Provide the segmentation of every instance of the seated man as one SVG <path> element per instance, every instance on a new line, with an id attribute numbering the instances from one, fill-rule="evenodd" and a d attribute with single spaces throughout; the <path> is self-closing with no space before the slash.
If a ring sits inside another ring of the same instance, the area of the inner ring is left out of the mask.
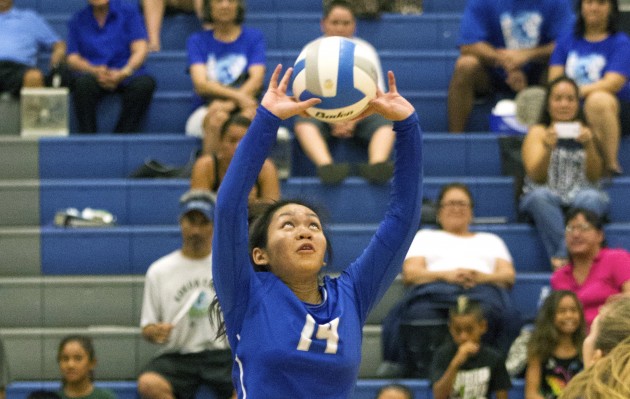
<path id="1" fill-rule="evenodd" d="M 349 165 L 345 163 L 335 164 L 329 150 L 327 140 L 344 139 L 353 139 L 368 147 L 368 163 L 360 165 L 359 173 L 373 183 L 382 184 L 387 183 L 393 172 L 393 166 L 389 159 L 393 147 L 394 135 L 391 123 L 378 115 L 372 115 L 359 121 L 345 121 L 332 124 L 309 118 L 298 118 L 295 123 L 294 130 L 297 139 L 308 158 L 315 164 L 319 176 L 324 184 L 340 184 L 349 173 Z M 356 27 L 356 21 L 352 6 L 344 0 L 334 0 L 329 2 L 325 8 L 321 25 L 324 36 L 341 36 L 349 38 L 356 42 L 360 42 L 374 51 L 374 59 L 379 60 L 379 65 L 377 69 L 380 89 L 385 91 L 382 71 L 379 58 L 376 52 L 370 44 L 354 36 Z"/>
<path id="2" fill-rule="evenodd" d="M 76 13 L 68 23 L 68 65 L 77 73 L 71 85 L 75 110 L 78 121 L 79 133 L 95 133 L 97 129 L 97 105 L 101 98 L 110 92 L 120 94 L 122 98 L 121 112 L 114 133 L 137 132 L 141 130 L 141 124 L 149 108 L 156 85 L 154 79 L 146 73 L 144 65 L 148 53 L 146 30 L 138 8 L 121 0 L 89 0 L 89 5 Z"/>
<path id="3" fill-rule="evenodd" d="M 448 132 L 464 132 L 477 95 L 488 95 L 497 92 L 516 93 L 529 86 L 545 82 L 543 74 L 557 39 L 563 35 L 570 32 L 573 27 L 574 16 L 571 10 L 571 2 L 564 0 L 537 0 L 525 2 L 518 1 L 508 2 L 492 0 L 469 0 L 463 15 L 458 43 L 460 50 L 448 91 Z"/>
<path id="4" fill-rule="evenodd" d="M 231 379 L 232 364 L 231 353 L 226 338 L 216 339 L 218 326 L 210 318 L 210 306 L 215 296 L 212 274 L 212 246 L 214 211 L 214 200 L 209 191 L 195 190 L 184 194 L 180 200 L 181 210 L 179 221 L 182 237 L 182 247 L 159 259 L 150 266 L 146 275 L 141 320 L 142 334 L 145 339 L 160 346 L 156 357 L 151 360 L 138 378 L 138 390 L 142 398 L 194 398 L 200 384 L 207 384 L 219 399 L 231 398 L 233 391 Z"/>
<path id="5" fill-rule="evenodd" d="M 45 81 L 43 72 L 37 68 L 38 49 L 43 48 L 51 51 L 50 66 L 55 67 L 64 61 L 66 46 L 64 41 L 57 35 L 43 18 L 33 11 L 13 8 L 13 0 L 2 0 L 0 4 L 0 92 L 9 92 L 17 98 L 22 87 L 43 87 Z"/>

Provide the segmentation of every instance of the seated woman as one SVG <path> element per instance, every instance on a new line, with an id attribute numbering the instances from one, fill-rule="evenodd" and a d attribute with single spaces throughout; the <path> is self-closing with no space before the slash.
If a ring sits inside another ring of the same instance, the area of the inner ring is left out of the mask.
<path id="1" fill-rule="evenodd" d="M 235 114 L 227 120 L 221 129 L 218 150 L 213 153 L 203 155 L 197 159 L 193 167 L 191 178 L 191 189 L 203 189 L 217 192 L 238 145 L 250 126 L 251 120 L 239 114 Z M 276 201 L 280 199 L 280 184 L 276 167 L 271 159 L 267 159 L 264 163 L 255 185 L 250 193 L 249 203 Z"/>
<path id="2" fill-rule="evenodd" d="M 601 218 L 595 213 L 585 209 L 576 208 L 568 212 L 567 217 L 565 238 L 569 256 L 569 263 L 553 273 L 551 279 L 551 287 L 555 290 L 569 290 L 575 292 L 583 306 L 586 323 L 589 328 L 597 315 L 600 307 L 606 303 L 610 297 L 621 294 L 630 295 L 630 253 L 623 249 L 615 249 L 605 248 L 605 238 Z"/>
<path id="3" fill-rule="evenodd" d="M 590 128 L 585 123 L 579 106 L 579 90 L 574 81 L 567 77 L 562 76 L 549 83 L 540 123 L 530 127 L 522 146 L 522 157 L 526 175 L 519 207 L 520 211 L 532 218 L 540 235 L 551 264 L 554 270 L 566 263 L 567 254 L 564 242 L 564 211 L 571 207 L 583 207 L 602 215 L 608 210 L 608 196 L 600 187 L 599 183 L 603 172 L 603 160 L 598 150 L 594 136 Z M 566 131 L 573 129 L 577 135 L 572 138 L 563 138 Z"/>
<path id="4" fill-rule="evenodd" d="M 403 280 L 406 285 L 413 286 L 401 303 L 394 308 L 384 322 L 383 343 L 385 360 L 402 363 L 407 376 L 424 376 L 434 348 L 439 345 L 447 334 L 445 328 L 449 308 L 456 303 L 458 296 L 465 295 L 482 305 L 488 324 L 487 332 L 483 338 L 484 342 L 506 354 L 512 341 L 518 334 L 521 325 L 520 316 L 513 307 L 507 292 L 514 283 L 515 273 L 510 253 L 501 238 L 491 233 L 469 231 L 473 216 L 473 198 L 467 186 L 460 183 L 452 183 L 443 187 L 438 197 L 437 221 L 442 229 L 436 230 L 421 229 L 416 235 L 403 264 Z M 433 334 L 436 341 L 428 342 Z M 404 359 L 407 353 L 412 357 Z"/>

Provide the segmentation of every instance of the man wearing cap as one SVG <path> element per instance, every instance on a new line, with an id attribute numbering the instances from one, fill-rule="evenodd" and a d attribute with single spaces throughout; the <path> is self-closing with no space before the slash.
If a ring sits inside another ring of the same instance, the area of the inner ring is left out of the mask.
<path id="1" fill-rule="evenodd" d="M 150 266 L 146 273 L 141 321 L 142 334 L 145 339 L 160 346 L 156 355 L 144 369 L 138 379 L 138 390 L 141 398 L 193 398 L 200 384 L 205 384 L 214 391 L 217 398 L 231 398 L 233 390 L 231 375 L 232 364 L 230 349 L 225 338 L 216 339 L 217 327 L 209 320 L 209 307 L 215 296 L 212 277 L 212 263 L 211 258 L 214 212 L 214 199 L 210 191 L 197 191 L 187 192 L 180 200 L 181 210 L 179 220 L 182 237 L 182 247 L 159 259 Z"/>

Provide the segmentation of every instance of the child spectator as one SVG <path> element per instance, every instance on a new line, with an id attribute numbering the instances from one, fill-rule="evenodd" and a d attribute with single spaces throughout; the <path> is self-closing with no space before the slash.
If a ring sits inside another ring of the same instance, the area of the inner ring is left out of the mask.
<path id="1" fill-rule="evenodd" d="M 410 388 L 405 385 L 400 384 L 396 383 L 391 383 L 393 384 L 388 384 L 380 388 L 377 393 L 375 399 L 414 399 L 414 393 Z"/>
<path id="2" fill-rule="evenodd" d="M 455 306 L 450 309 L 448 326 L 453 342 L 448 342 L 439 348 L 434 357 L 430 374 L 434 399 L 468 399 L 489 397 L 493 392 L 497 399 L 506 399 L 511 385 L 511 381 L 505 366 L 504 358 L 500 353 L 486 345 L 481 345 L 481 336 L 486 332 L 487 324 L 482 308 L 478 303 L 471 301 L 465 296 L 460 296 Z"/>
<path id="3" fill-rule="evenodd" d="M 96 355 L 91 337 L 80 335 L 71 335 L 62 339 L 59 345 L 57 359 L 62 376 L 62 388 L 59 393 L 62 399 L 116 399 L 116 395 L 112 391 L 95 387 L 94 382 L 94 369 L 96 365 Z"/>
<path id="4" fill-rule="evenodd" d="M 581 304 L 575 294 L 570 291 L 563 290 L 551 292 L 544 302 L 539 312 L 528 346 L 528 361 L 525 379 L 525 387 L 526 399 L 556 399 L 572 377 L 582 370 L 583 366 L 581 352 L 586 327 Z"/>

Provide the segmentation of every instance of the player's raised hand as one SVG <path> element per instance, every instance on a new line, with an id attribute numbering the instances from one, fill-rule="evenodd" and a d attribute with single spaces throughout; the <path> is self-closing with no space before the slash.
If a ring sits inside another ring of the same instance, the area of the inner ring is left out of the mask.
<path id="1" fill-rule="evenodd" d="M 412 104 L 399 94 L 397 89 L 395 77 L 393 71 L 388 71 L 388 80 L 389 90 L 386 94 L 377 89 L 377 94 L 375 98 L 370 101 L 368 108 L 360 117 L 364 117 L 376 113 L 380 114 L 388 120 L 397 121 L 403 120 L 412 114 L 415 110 Z"/>
<path id="2" fill-rule="evenodd" d="M 270 80 L 269 86 L 261 102 L 264 107 L 279 118 L 284 119 L 303 113 L 307 109 L 321 102 L 320 99 L 314 98 L 304 101 L 298 102 L 292 97 L 286 94 L 293 68 L 288 68 L 279 83 L 278 78 L 282 69 L 282 65 L 278 64 L 275 69 Z"/>

